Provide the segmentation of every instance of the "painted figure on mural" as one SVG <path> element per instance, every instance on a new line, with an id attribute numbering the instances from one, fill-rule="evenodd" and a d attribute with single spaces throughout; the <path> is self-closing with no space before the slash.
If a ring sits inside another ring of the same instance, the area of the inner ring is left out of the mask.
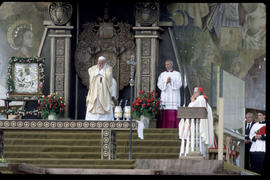
<path id="1" fill-rule="evenodd" d="M 181 75 L 180 72 L 174 70 L 173 67 L 173 62 L 170 60 L 166 60 L 165 63 L 166 71 L 162 72 L 159 77 L 157 85 L 158 87 L 161 91 L 161 105 L 163 108 L 161 111 L 161 118 L 159 121 L 159 127 L 162 128 L 177 128 L 178 126 L 179 121 L 177 118 L 177 112 L 178 106 L 179 108 L 181 104 L 181 100 L 180 89 L 182 85 Z"/>
<path id="2" fill-rule="evenodd" d="M 33 47 L 34 39 L 34 35 L 32 31 L 32 25 L 27 23 L 27 22 L 20 21 L 13 24 L 13 25 L 9 27 L 8 32 L 8 41 L 12 49 L 16 50 L 16 54 L 13 55 L 23 57 L 28 57 L 33 56 L 31 50 Z"/>
<path id="3" fill-rule="evenodd" d="M 258 3 L 257 8 L 254 10 L 248 13 L 245 18 L 245 22 L 243 26 L 242 34 L 243 38 L 243 45 L 245 49 L 261 49 L 266 47 L 266 8 L 264 4 L 262 3 Z M 242 5 L 245 7 L 247 6 Z"/>
<path id="4" fill-rule="evenodd" d="M 86 98 L 86 105 L 87 107 L 85 119 L 88 120 L 112 120 L 114 119 L 113 114 L 112 98 L 113 90 L 113 83 L 112 68 L 111 66 L 107 64 L 107 61 L 105 57 L 101 56 L 98 59 L 98 63 L 88 69 L 89 77 L 89 87 L 88 94 Z"/>

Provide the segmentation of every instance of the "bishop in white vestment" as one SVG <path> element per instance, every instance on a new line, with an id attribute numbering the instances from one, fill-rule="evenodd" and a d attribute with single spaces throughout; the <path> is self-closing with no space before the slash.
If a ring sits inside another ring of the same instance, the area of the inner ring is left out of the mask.
<path id="1" fill-rule="evenodd" d="M 206 119 L 200 119 L 199 130 L 199 146 L 201 154 L 205 157 L 206 157 L 206 152 L 207 148 L 215 147 L 214 146 L 214 138 L 213 119 L 212 110 L 210 106 L 207 102 L 208 98 L 207 96 L 203 95 L 203 90 L 201 87 L 198 87 L 194 88 L 194 93 L 192 97 L 191 96 L 191 101 L 188 106 L 189 107 L 205 107 L 207 110 L 208 118 Z M 194 149 L 194 136 L 195 130 L 194 119 L 191 119 L 191 122 L 186 122 L 190 120 L 187 120 L 181 119 L 180 123 L 179 124 L 179 138 L 183 140 L 183 139 L 187 139 L 185 155 L 188 154 L 189 150 L 189 138 L 189 134 L 191 137 L 190 136 L 191 143 L 191 150 L 193 153 Z M 184 143 L 182 143 L 181 145 L 180 154 L 179 153 L 180 157 L 183 152 L 184 154 Z M 186 129 L 190 129 L 191 132 L 187 132 L 183 131 Z"/>
<path id="2" fill-rule="evenodd" d="M 158 79 L 157 87 L 161 90 L 161 106 L 163 107 L 161 111 L 161 118 L 159 121 L 159 128 L 177 128 L 179 123 L 179 121 L 177 118 L 177 110 L 179 106 L 180 108 L 181 102 L 180 89 L 182 85 L 182 82 L 180 72 L 173 70 L 173 62 L 170 60 L 166 60 L 165 64 L 166 70 L 166 71 L 161 73 Z"/>
<path id="3" fill-rule="evenodd" d="M 88 69 L 89 77 L 89 89 L 88 94 L 86 100 L 86 105 L 87 107 L 85 120 L 112 120 L 114 119 L 113 114 L 112 100 L 113 90 L 112 67 L 107 64 L 106 62 L 106 58 L 102 56 L 101 55 L 98 59 L 98 64 L 93 66 Z"/>

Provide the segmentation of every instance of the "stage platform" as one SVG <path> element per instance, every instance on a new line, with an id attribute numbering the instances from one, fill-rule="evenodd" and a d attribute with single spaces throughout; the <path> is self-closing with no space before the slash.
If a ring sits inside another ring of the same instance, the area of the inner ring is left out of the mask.
<path id="1" fill-rule="evenodd" d="M 186 157 L 179 158 L 179 152 L 180 142 L 177 128 L 148 128 L 144 129 L 144 139 L 138 138 L 137 129 L 137 124 L 134 120 L 132 123 L 132 158 L 129 160 L 129 135 L 130 125 L 129 121 L 96 121 L 74 120 L 48 120 L 33 119 L 29 120 L 0 120 L 0 133 L 1 155 L 9 162 L 6 164 L 24 164 L 45 169 L 43 173 L 52 174 L 151 174 L 226 174 L 223 167 L 223 161 L 209 160 L 205 160 L 196 152 Z M 4 170 L 0 172 L 8 172 L 7 168 Z"/>

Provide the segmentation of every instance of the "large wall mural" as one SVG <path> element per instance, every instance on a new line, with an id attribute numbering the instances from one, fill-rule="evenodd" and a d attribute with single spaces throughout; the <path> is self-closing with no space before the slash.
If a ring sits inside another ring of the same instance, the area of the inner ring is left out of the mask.
<path id="1" fill-rule="evenodd" d="M 189 79 L 190 87 L 203 86 L 207 95 L 210 95 L 210 91 L 211 87 L 210 82 L 211 63 L 218 65 L 223 69 L 241 79 L 246 81 L 254 78 L 251 77 L 256 71 L 261 72 L 263 68 L 259 69 L 258 66 L 254 65 L 256 59 L 260 58 L 266 61 L 263 57 L 266 53 L 266 6 L 262 3 L 160 3 L 160 21 L 170 21 L 174 23 L 172 28 L 176 41 L 177 48 L 182 62 L 185 66 Z M 49 2 L 3 2 L 0 6 L 0 99 L 6 98 L 6 84 L 8 57 L 13 56 L 36 56 L 38 52 L 40 43 L 44 29 L 43 22 L 50 19 L 48 12 L 48 8 Z M 265 80 L 256 82 L 260 86 L 264 87 Z M 170 52 L 166 51 L 163 56 L 168 56 Z M 256 108 L 255 106 L 247 105 L 248 108 Z M 257 89 L 253 87 L 247 87 L 251 89 Z M 0 100 L 0 106 L 4 102 Z M 160 51 L 164 51 L 161 46 Z M 260 98 L 265 98 L 265 96 L 260 96 Z M 246 83 L 250 85 L 255 83 Z M 250 74 L 251 68 L 253 73 Z M 248 93 L 254 94 L 253 91 Z M 262 99 L 257 100 L 262 102 Z"/>
<path id="2" fill-rule="evenodd" d="M 256 59 L 262 56 L 266 51 L 266 6 L 262 3 L 169 3 L 165 5 L 167 10 L 161 12 L 161 18 L 168 21 L 168 20 L 173 22 L 173 29 L 179 54 L 183 63 L 187 68 L 191 88 L 199 85 L 204 87 L 206 94 L 209 95 L 210 87 L 210 75 L 211 61 L 226 71 L 232 74 L 240 79 L 245 80 L 249 70 L 253 65 Z M 250 108 L 257 108 L 255 107 L 247 107 Z"/>
<path id="3" fill-rule="evenodd" d="M 8 58 L 11 56 L 23 56 L 21 57 L 37 56 L 42 35 L 44 30 L 43 21 L 45 20 L 49 20 L 48 13 L 48 2 L 3 2 L 0 7 L 0 99 L 5 98 L 6 96 L 6 82 L 8 62 Z M 0 101 L 0 105 L 3 105 L 3 101 Z"/>

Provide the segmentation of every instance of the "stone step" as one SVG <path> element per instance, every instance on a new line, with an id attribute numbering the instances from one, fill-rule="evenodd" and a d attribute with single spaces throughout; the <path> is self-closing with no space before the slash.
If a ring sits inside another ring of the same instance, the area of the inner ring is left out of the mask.
<path id="1" fill-rule="evenodd" d="M 171 146 L 152 146 L 148 147 L 144 146 L 133 146 L 132 148 L 132 152 L 135 153 L 179 153 L 179 147 Z M 116 154 L 119 153 L 129 152 L 129 147 L 125 146 L 117 146 L 117 149 Z"/>
<path id="2" fill-rule="evenodd" d="M 102 146 L 83 146 L 57 145 L 18 145 L 6 145 L 5 143 L 4 150 L 4 151 L 9 152 L 79 152 L 83 153 L 84 152 L 95 152 L 100 151 L 101 147 Z"/>
<path id="3" fill-rule="evenodd" d="M 11 132 L 7 132 L 9 133 L 4 133 L 4 139 L 8 138 L 13 139 L 33 139 L 96 139 L 101 138 L 101 132 L 81 133 L 63 133 L 59 132 L 55 133 L 56 132 L 48 133 L 43 132 L 37 133 L 27 132 L 21 133 Z"/>
<path id="4" fill-rule="evenodd" d="M 132 151 L 132 159 L 178 159 L 178 153 L 133 153 Z M 116 155 L 116 159 L 128 159 L 129 157 L 129 153 L 127 152 L 125 153 L 117 153 Z"/>
<path id="5" fill-rule="evenodd" d="M 45 167 L 46 164 L 48 168 L 49 167 L 79 167 L 102 166 L 131 166 L 135 166 L 135 160 L 122 159 L 112 160 L 91 159 L 81 159 L 71 158 L 65 159 L 47 158 L 5 158 L 11 163 L 24 163 L 32 165 L 41 167 Z"/>
<path id="6" fill-rule="evenodd" d="M 85 169 L 67 168 L 49 168 L 45 171 L 49 174 L 72 174 L 97 175 L 156 175 L 160 173 L 161 172 L 157 170 L 147 169 Z"/>
<path id="7" fill-rule="evenodd" d="M 64 159 L 68 158 L 79 159 L 100 159 L 101 157 L 101 150 L 94 152 L 6 152 L 5 154 L 5 158 L 43 158 L 47 158 Z"/>
<path id="8" fill-rule="evenodd" d="M 39 138 L 33 139 L 23 139 L 9 138 L 5 138 L 4 140 L 4 144 L 7 145 L 61 145 L 80 146 L 87 146 L 91 145 L 93 146 L 97 146 L 101 144 L 101 140 L 100 138 L 96 139 L 79 139 L 75 140 L 73 139 L 37 139 Z"/>
<path id="9" fill-rule="evenodd" d="M 204 160 L 203 156 L 188 156 L 190 155 L 185 156 L 181 155 L 183 156 L 179 156 L 179 159 L 184 159 L 197 160 Z"/>
<path id="10" fill-rule="evenodd" d="M 138 139 L 139 140 L 136 139 L 132 140 L 132 146 L 150 146 L 148 147 L 155 146 L 172 146 L 179 147 L 180 145 L 180 140 L 174 139 L 176 140 L 155 140 L 157 139 L 151 140 L 145 140 L 147 139 L 142 140 Z M 128 146 L 129 144 L 129 140 L 116 139 L 118 140 L 116 140 L 116 144 L 117 148 L 119 146 Z"/>
<path id="11" fill-rule="evenodd" d="M 144 133 L 144 140 L 155 139 L 163 140 L 167 139 L 171 140 L 169 139 L 179 139 L 177 133 L 166 133 L 162 134 L 152 133 Z M 122 134 L 118 133 L 120 134 L 116 134 L 116 138 L 119 139 L 125 140 L 124 139 L 128 140 L 129 138 L 129 134 L 125 133 L 120 133 Z M 132 139 L 139 139 L 137 133 L 133 133 L 132 135 Z"/>

